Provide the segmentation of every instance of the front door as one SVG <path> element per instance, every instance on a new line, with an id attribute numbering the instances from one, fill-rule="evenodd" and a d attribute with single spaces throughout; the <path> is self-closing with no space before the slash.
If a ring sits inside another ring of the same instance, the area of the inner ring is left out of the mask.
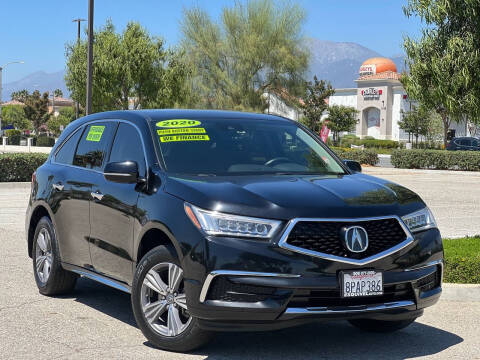
<path id="1" fill-rule="evenodd" d="M 91 228 L 90 243 L 90 250 L 94 267 L 96 271 L 119 280 L 130 283 L 133 275 L 133 233 L 139 190 L 137 184 L 125 184 L 108 181 L 99 173 L 92 188 L 94 198 L 91 202 L 90 219 Z M 108 162 L 114 162 L 133 161 L 137 162 L 140 176 L 145 176 L 146 167 L 143 147 L 140 136 L 135 127 L 127 123 L 120 122 L 117 130 Z"/>
<path id="2" fill-rule="evenodd" d="M 369 108 L 367 112 L 367 124 L 368 128 L 367 135 L 376 138 L 376 139 L 380 138 L 380 110 L 376 108 Z"/>

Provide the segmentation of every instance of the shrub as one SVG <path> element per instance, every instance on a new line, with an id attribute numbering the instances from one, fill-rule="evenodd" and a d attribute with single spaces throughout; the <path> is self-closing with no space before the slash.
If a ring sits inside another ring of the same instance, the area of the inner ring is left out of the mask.
<path id="1" fill-rule="evenodd" d="M 346 148 L 330 147 L 341 159 L 345 159 L 357 161 L 363 164 L 371 165 L 373 166 L 377 164 L 379 160 L 377 152 L 371 149 L 362 150 Z"/>
<path id="2" fill-rule="evenodd" d="M 445 253 L 445 263 L 444 282 L 480 284 L 480 236 L 458 239 L 444 239 L 443 241 Z"/>
<path id="3" fill-rule="evenodd" d="M 394 150 L 391 157 L 392 165 L 397 168 L 420 169 L 424 168 L 429 169 L 460 170 L 469 171 L 480 171 L 480 152 L 470 151 L 455 151 L 433 150 L 425 150 L 416 149 L 412 150 Z"/>
<path id="4" fill-rule="evenodd" d="M 48 154 L 32 153 L 6 153 L 4 154 L 0 154 L 0 182 L 15 182 L 30 181 L 33 172 L 41 165 L 45 162 L 48 157 Z"/>
<path id="5" fill-rule="evenodd" d="M 15 136 L 22 135 L 22 131 L 15 129 L 9 129 L 4 131 L 6 137 L 10 137 Z"/>

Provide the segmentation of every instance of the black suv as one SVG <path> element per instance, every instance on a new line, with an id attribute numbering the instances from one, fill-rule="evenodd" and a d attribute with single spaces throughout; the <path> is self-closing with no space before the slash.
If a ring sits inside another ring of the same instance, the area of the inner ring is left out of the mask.
<path id="1" fill-rule="evenodd" d="M 219 111 L 154 110 L 98 113 L 75 121 L 66 128 L 47 160 L 34 174 L 26 220 L 28 252 L 33 259 L 34 276 L 40 292 L 45 295 L 58 295 L 72 290 L 78 276 L 83 276 L 131 294 L 132 307 L 138 325 L 146 337 L 157 347 L 175 351 L 187 351 L 206 343 L 213 331 L 270 330 L 316 320 L 345 320 L 362 329 L 383 332 L 404 328 L 422 314 L 424 308 L 435 303 L 441 294 L 443 259 L 442 240 L 431 212 L 415 193 L 397 184 L 362 174 L 359 163 L 340 160 L 308 129 L 291 120 L 269 115 Z"/>
<path id="2" fill-rule="evenodd" d="M 451 139 L 451 140 L 447 145 L 446 149 L 449 150 L 453 150 L 474 151 L 480 151 L 480 140 L 476 138 L 472 137 L 455 137 Z"/>

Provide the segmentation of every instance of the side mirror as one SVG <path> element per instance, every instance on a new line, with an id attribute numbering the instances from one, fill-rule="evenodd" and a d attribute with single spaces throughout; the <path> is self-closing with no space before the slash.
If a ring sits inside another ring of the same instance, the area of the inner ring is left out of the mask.
<path id="1" fill-rule="evenodd" d="M 139 175 L 138 172 L 138 166 L 136 162 L 132 161 L 127 161 L 123 162 L 112 162 L 105 165 L 104 171 L 104 175 L 105 179 L 113 182 L 122 183 L 129 183 L 127 184 L 137 183 Z"/>
<path id="2" fill-rule="evenodd" d="M 352 160 L 343 160 L 343 162 L 351 171 L 356 172 L 362 172 L 362 168 L 359 162 Z"/>

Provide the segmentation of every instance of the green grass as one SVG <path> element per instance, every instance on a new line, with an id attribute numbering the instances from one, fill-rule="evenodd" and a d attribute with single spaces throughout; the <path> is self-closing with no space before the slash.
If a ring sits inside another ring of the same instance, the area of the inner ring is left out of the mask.
<path id="1" fill-rule="evenodd" d="M 454 283 L 480 284 L 480 235 L 457 239 L 443 239 L 445 254 L 445 268 L 444 281 Z"/>

